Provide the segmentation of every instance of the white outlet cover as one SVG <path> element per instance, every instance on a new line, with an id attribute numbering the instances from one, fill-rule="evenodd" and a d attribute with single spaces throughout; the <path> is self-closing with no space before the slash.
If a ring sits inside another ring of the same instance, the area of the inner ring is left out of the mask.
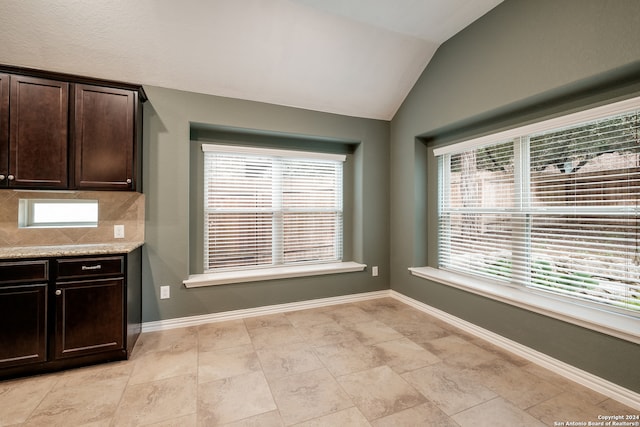
<path id="1" fill-rule="evenodd" d="M 124 225 L 114 225 L 114 238 L 124 238 L 125 236 L 125 229 Z"/>
<path id="2" fill-rule="evenodd" d="M 170 298 L 170 286 L 161 286 L 160 289 L 160 299 L 166 299 Z"/>

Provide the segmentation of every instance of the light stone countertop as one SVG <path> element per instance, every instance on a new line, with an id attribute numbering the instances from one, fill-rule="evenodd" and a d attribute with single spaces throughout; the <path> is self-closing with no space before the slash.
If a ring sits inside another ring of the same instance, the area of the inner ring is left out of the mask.
<path id="1" fill-rule="evenodd" d="M 122 254 L 131 252 L 145 243 L 143 242 L 124 242 L 120 243 L 92 244 L 63 245 L 47 246 L 29 246 L 7 247 L 0 247 L 0 259 L 36 258 L 93 255 Z"/>

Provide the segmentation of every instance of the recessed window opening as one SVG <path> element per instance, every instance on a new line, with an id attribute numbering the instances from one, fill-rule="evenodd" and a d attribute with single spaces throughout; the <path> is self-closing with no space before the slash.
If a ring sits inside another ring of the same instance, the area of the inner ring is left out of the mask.
<path id="1" fill-rule="evenodd" d="M 439 233 L 439 268 L 485 278 L 495 282 L 543 293 L 608 310 L 640 316 L 640 98 L 570 116 L 565 120 L 559 119 L 434 150 L 439 159 L 440 174 Z"/>
<path id="2" fill-rule="evenodd" d="M 18 224 L 20 228 L 59 228 L 82 227 L 98 227 L 98 200 L 58 199 L 19 199 L 19 213 Z"/>

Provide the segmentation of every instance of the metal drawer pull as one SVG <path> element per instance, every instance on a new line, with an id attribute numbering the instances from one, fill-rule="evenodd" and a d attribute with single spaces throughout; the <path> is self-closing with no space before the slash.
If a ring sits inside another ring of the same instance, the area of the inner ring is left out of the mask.
<path id="1" fill-rule="evenodd" d="M 102 268 L 100 264 L 96 264 L 98 265 L 88 266 L 83 265 L 82 268 L 83 271 L 90 270 L 100 270 Z"/>
<path id="2" fill-rule="evenodd" d="M 62 293 L 62 291 L 60 290 L 56 290 L 55 293 L 55 295 L 60 296 Z"/>

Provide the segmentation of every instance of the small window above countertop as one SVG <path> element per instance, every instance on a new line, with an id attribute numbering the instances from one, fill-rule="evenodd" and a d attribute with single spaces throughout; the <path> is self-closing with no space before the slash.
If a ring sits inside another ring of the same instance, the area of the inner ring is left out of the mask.
<path id="1" fill-rule="evenodd" d="M 99 205 L 98 200 L 74 199 L 24 199 L 20 198 L 18 205 L 18 228 L 63 228 L 94 227 L 98 227 L 98 219 Z"/>
<path id="2" fill-rule="evenodd" d="M 0 247 L 0 259 L 38 258 L 45 257 L 59 257 L 72 256 L 93 255 L 122 254 L 131 252 L 144 244 L 144 242 L 119 242 L 117 243 L 87 244 L 57 245 L 45 246 L 46 245 L 34 246 Z"/>

